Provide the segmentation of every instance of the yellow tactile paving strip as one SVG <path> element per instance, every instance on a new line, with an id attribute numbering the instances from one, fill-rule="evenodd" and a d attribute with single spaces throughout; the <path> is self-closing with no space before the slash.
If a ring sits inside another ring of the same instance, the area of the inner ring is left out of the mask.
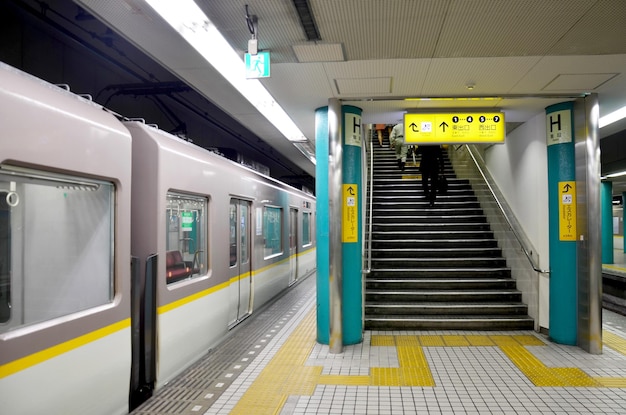
<path id="1" fill-rule="evenodd" d="M 622 354 L 626 356 L 626 339 L 618 336 L 606 330 L 603 330 L 603 344 Z"/>
<path id="2" fill-rule="evenodd" d="M 619 336 L 606 330 L 603 330 L 603 344 L 621 354 L 626 356 L 626 339 Z M 604 377 L 594 379 L 604 387 L 617 388 L 626 388 L 626 378 Z"/>
<path id="3" fill-rule="evenodd" d="M 369 375 L 322 375 L 322 366 L 304 366 L 316 343 L 315 313 L 313 309 L 304 319 L 256 379 L 234 408 L 231 414 L 278 414 L 289 395 L 312 395 L 317 385 L 409 386 L 432 387 L 436 386 L 423 349 L 427 347 L 498 347 L 536 387 L 599 387 L 626 388 L 626 378 L 593 378 L 578 368 L 559 368 L 547 367 L 528 350 L 526 346 L 546 346 L 542 340 L 532 335 L 372 335 L 370 345 L 374 347 L 381 346 L 395 346 L 398 354 L 399 367 L 395 368 L 372 367 Z M 604 331 L 603 336 L 605 345 L 621 353 L 626 355 L 626 340 L 612 333 Z"/>
<path id="4" fill-rule="evenodd" d="M 315 327 L 316 321 L 314 312 L 310 312 L 304 319 L 279 350 L 233 409 L 230 414 L 278 414 L 288 395 L 312 395 L 321 375 L 322 367 L 308 367 L 304 365 L 315 344 Z"/>

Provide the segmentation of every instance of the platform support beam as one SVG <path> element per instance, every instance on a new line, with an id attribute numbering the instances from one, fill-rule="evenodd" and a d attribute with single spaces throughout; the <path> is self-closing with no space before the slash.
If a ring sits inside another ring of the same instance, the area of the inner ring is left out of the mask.
<path id="1" fill-rule="evenodd" d="M 602 293 L 601 284 L 602 249 L 601 230 L 600 177 L 600 152 L 598 132 L 598 99 L 596 93 L 585 97 L 555 105 L 546 108 L 546 128 L 548 155 L 550 271 L 550 313 L 550 338 L 557 343 L 572 345 L 577 345 L 592 354 L 600 354 L 602 349 L 601 304 Z"/>
<path id="2" fill-rule="evenodd" d="M 362 160 L 361 109 L 342 105 L 338 99 L 329 99 L 329 106 L 316 109 L 316 186 L 317 208 L 317 295 L 318 299 L 317 316 L 317 342 L 330 345 L 330 353 L 341 353 L 344 345 L 362 342 L 363 325 L 362 276 L 362 204 L 360 199 Z"/>
<path id="3" fill-rule="evenodd" d="M 602 254 L 600 186 L 601 165 L 600 158 L 599 117 L 598 94 L 591 94 L 583 98 L 579 98 L 574 101 L 574 113 L 576 172 L 576 183 L 579 190 L 577 215 L 578 239 L 577 248 L 578 314 L 577 345 L 591 354 L 602 354 Z"/>
<path id="4" fill-rule="evenodd" d="M 608 181 L 605 181 L 601 183 L 601 199 L 602 221 L 602 229 L 601 233 L 602 237 L 602 264 L 614 264 L 614 252 L 613 229 L 613 218 L 612 195 L 612 182 Z"/>
<path id="5" fill-rule="evenodd" d="M 546 123 L 548 166 L 550 279 L 549 302 L 549 335 L 551 340 L 557 343 L 576 346 L 577 332 L 577 279 L 576 242 L 577 238 L 576 219 L 576 178 L 574 148 L 573 102 L 567 102 L 546 107 Z"/>

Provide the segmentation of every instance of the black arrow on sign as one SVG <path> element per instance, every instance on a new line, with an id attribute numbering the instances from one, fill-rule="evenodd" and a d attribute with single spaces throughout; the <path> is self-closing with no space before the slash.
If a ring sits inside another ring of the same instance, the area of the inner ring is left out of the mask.
<path id="1" fill-rule="evenodd" d="M 354 195 L 355 193 L 354 194 L 354 190 L 351 186 L 347 189 L 349 191 L 347 192 L 351 195 Z"/>
<path id="2" fill-rule="evenodd" d="M 442 127 L 444 133 L 447 126 L 448 128 L 448 125 L 445 121 L 443 122 L 438 126 Z"/>
<path id="3" fill-rule="evenodd" d="M 416 124 L 415 123 L 411 123 L 409 126 L 412 130 L 414 132 L 419 132 L 419 129 L 418 129 Z"/>
<path id="4" fill-rule="evenodd" d="M 568 192 L 572 187 L 571 185 L 567 184 L 564 187 L 564 192 Z"/>

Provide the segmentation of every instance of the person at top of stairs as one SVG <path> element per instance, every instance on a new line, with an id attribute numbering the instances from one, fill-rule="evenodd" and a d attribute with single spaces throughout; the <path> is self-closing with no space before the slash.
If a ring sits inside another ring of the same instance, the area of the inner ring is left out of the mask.
<path id="1" fill-rule="evenodd" d="M 429 201 L 430 207 L 434 206 L 439 182 L 439 171 L 442 175 L 444 171 L 444 159 L 442 149 L 440 145 L 419 145 L 416 152 L 417 156 L 421 156 L 420 167 L 419 167 L 422 177 L 422 186 L 425 196 Z"/>
<path id="2" fill-rule="evenodd" d="M 378 140 L 380 147 L 383 147 L 383 132 L 386 128 L 386 125 L 384 124 L 375 124 L 375 128 L 377 132 L 377 133 Z"/>
<path id="3" fill-rule="evenodd" d="M 390 137 L 391 146 L 395 149 L 395 153 L 398 166 L 403 171 L 405 166 L 406 161 L 408 148 L 405 144 L 404 139 L 404 128 L 403 123 L 399 123 L 393 127 L 389 139 Z"/>

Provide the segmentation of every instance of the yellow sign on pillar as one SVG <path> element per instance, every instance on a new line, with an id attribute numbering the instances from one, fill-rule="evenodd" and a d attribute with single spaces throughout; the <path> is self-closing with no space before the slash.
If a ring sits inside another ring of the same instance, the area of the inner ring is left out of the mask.
<path id="1" fill-rule="evenodd" d="M 347 243 L 358 242 L 358 185 L 354 184 L 343 184 L 342 225 L 342 242 Z"/>
<path id="2" fill-rule="evenodd" d="M 559 191 L 559 240 L 564 241 L 576 241 L 577 236 L 576 219 L 576 181 L 564 181 L 558 183 Z"/>

